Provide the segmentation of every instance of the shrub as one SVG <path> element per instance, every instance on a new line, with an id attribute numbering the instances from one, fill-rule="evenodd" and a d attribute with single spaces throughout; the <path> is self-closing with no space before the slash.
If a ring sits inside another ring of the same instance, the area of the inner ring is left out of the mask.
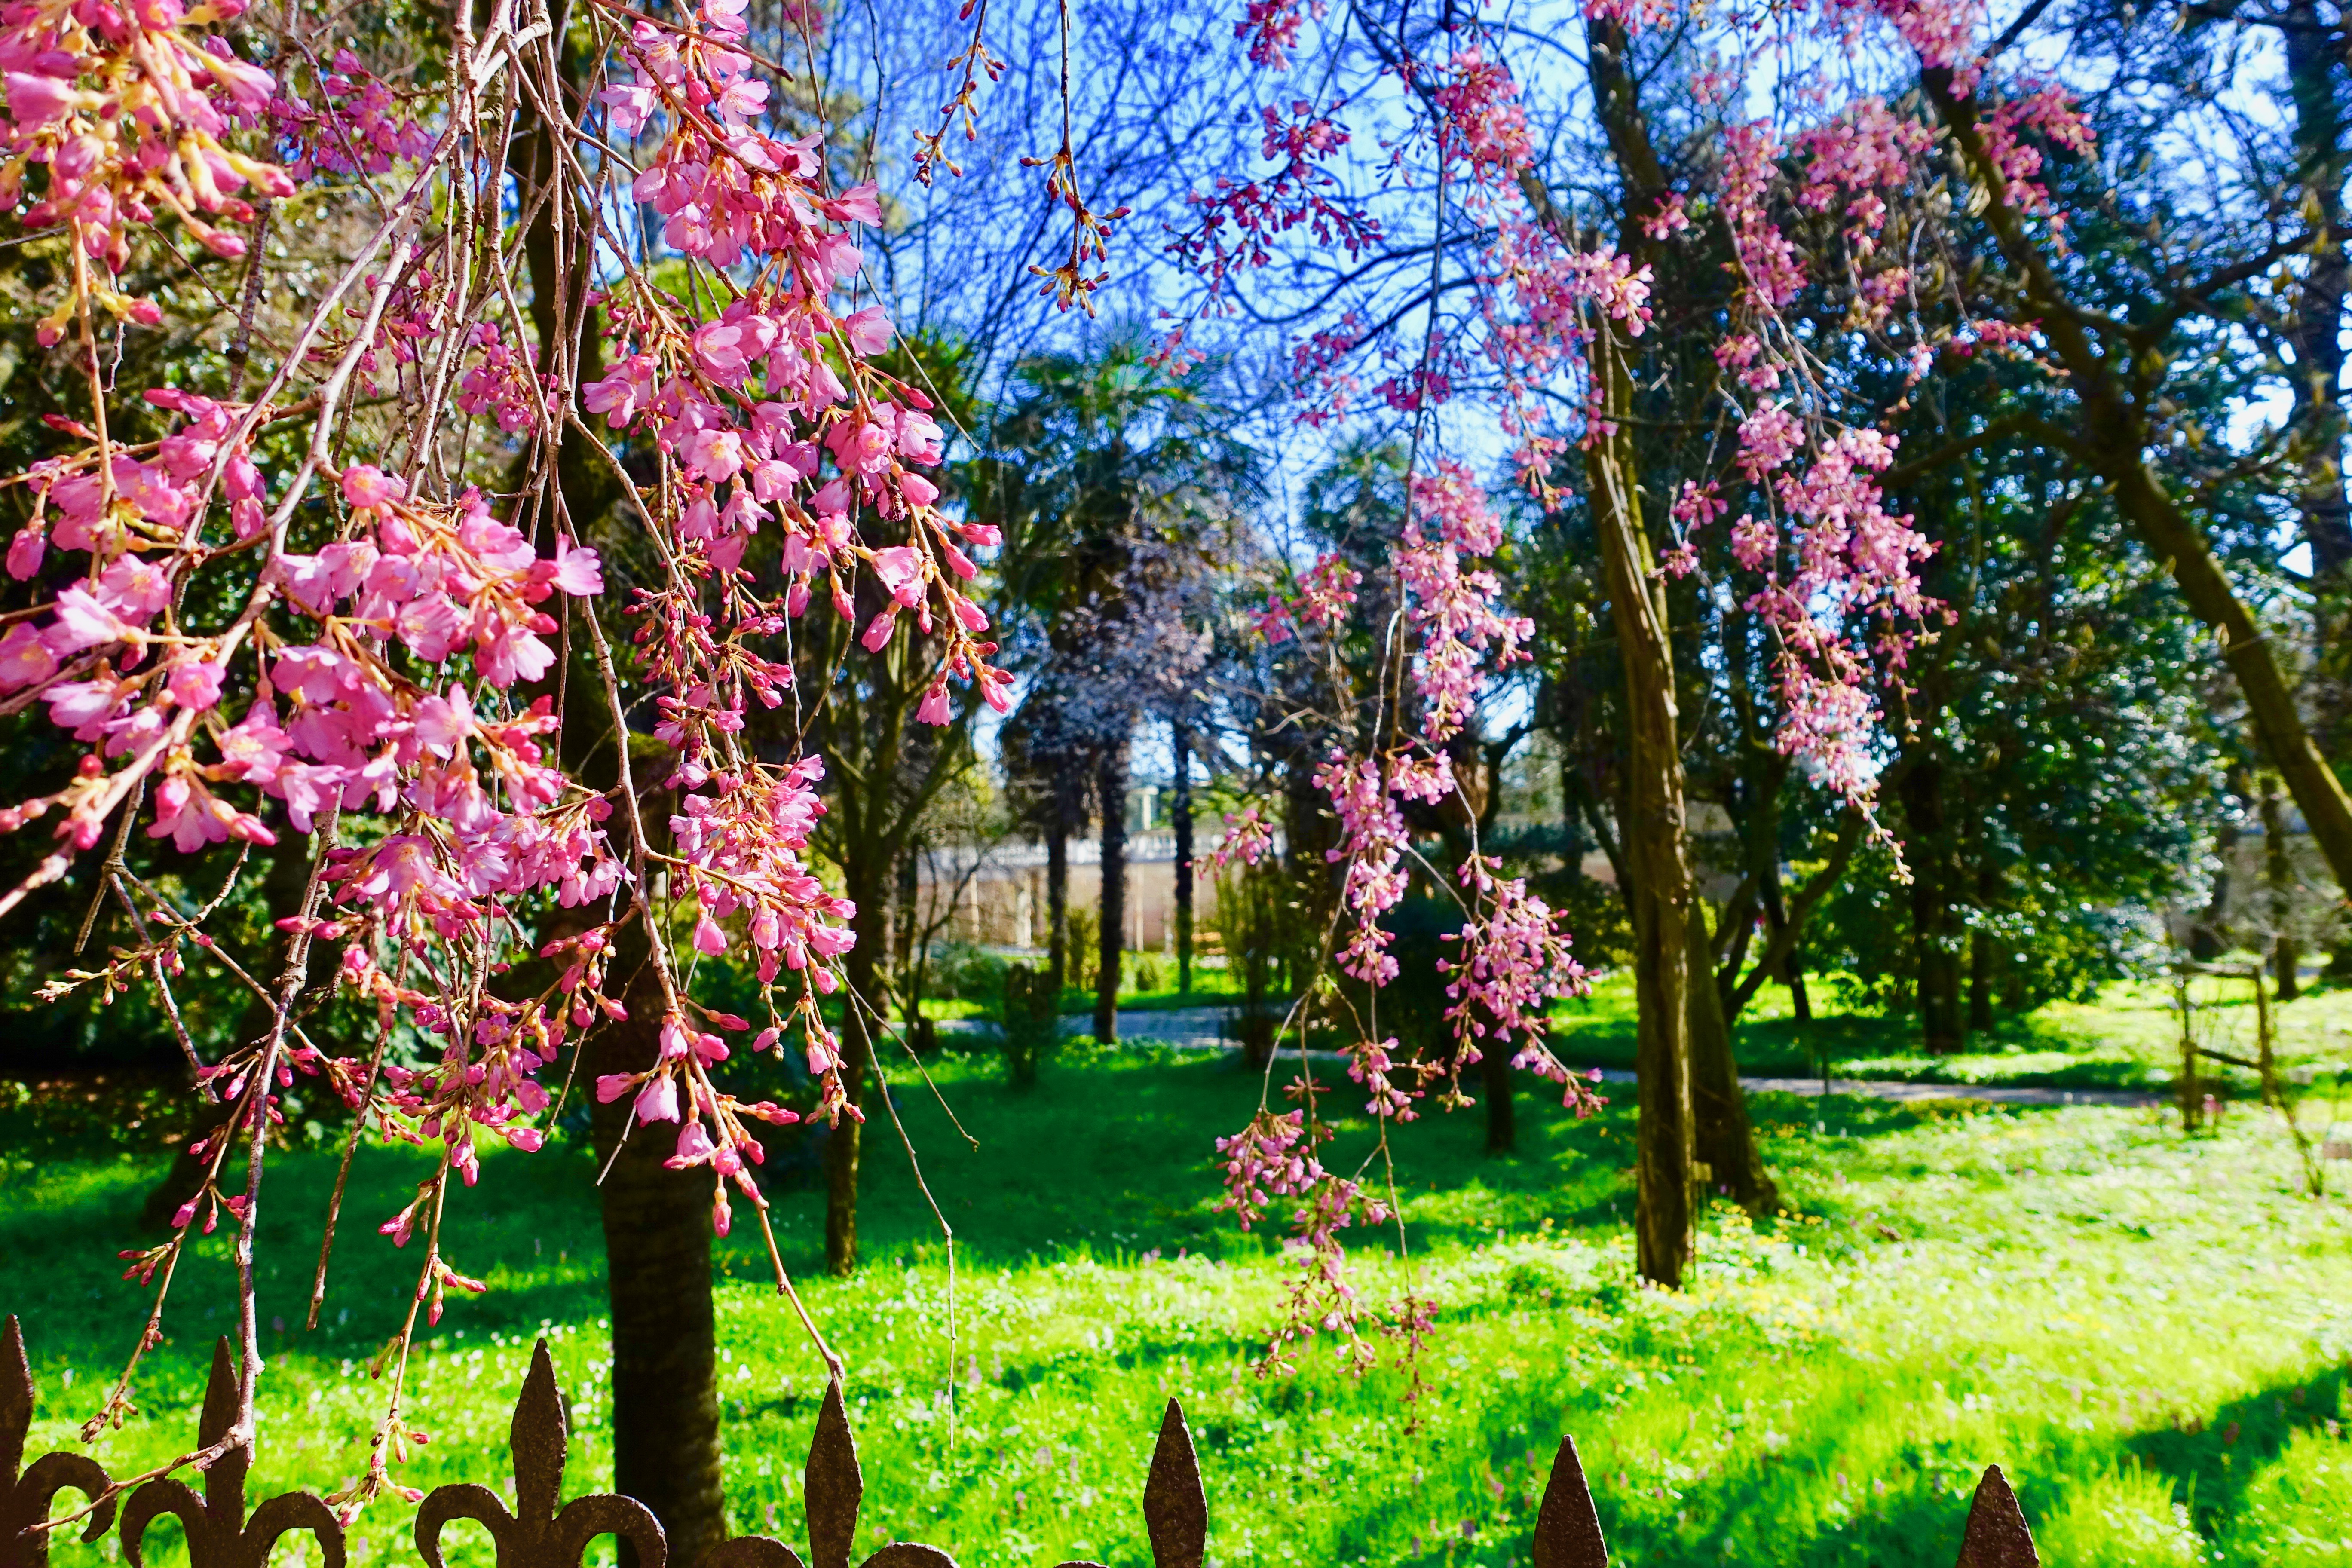
<path id="1" fill-rule="evenodd" d="M 1097 911 L 1091 908 L 1073 907 L 1066 912 L 1066 984 L 1079 991 L 1089 990 L 1094 984 L 1098 967 L 1099 921 Z"/>
<path id="2" fill-rule="evenodd" d="M 1022 1090 L 1034 1086 L 1043 1059 L 1057 1044 L 1058 999 L 1054 994 L 1047 972 L 1016 964 L 1004 969 L 1000 1033 L 1012 1086 Z"/>
<path id="3" fill-rule="evenodd" d="M 954 942 L 939 943 L 931 950 L 927 994 L 941 998 L 995 1004 L 1003 998 L 1008 965 L 1003 959 L 971 943 Z"/>

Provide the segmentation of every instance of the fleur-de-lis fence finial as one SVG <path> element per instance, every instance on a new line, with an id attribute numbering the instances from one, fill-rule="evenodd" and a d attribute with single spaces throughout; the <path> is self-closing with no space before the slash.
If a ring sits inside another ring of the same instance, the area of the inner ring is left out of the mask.
<path id="1" fill-rule="evenodd" d="M 1976 1489 L 1964 1532 L 1958 1568 L 2039 1568 L 2038 1554 L 2028 1525 L 2013 1492 L 1998 1465 L 1988 1465 Z"/>
<path id="2" fill-rule="evenodd" d="M 558 1508 L 568 1448 L 568 1431 L 545 1339 L 538 1341 L 509 1428 L 516 1504 L 510 1511 L 492 1489 L 474 1483 L 447 1484 L 430 1491 L 420 1507 L 415 1527 L 416 1546 L 427 1568 L 445 1568 L 438 1543 L 441 1531 L 452 1519 L 470 1519 L 484 1524 L 494 1541 L 497 1568 L 580 1568 L 587 1543 L 603 1533 L 624 1537 L 635 1547 L 640 1568 L 665 1568 L 667 1551 L 664 1534 L 653 1513 L 637 1500 L 614 1494 L 588 1494 Z"/>
<path id="3" fill-rule="evenodd" d="M 850 1568 L 863 1493 L 863 1479 L 838 1382 L 830 1382 L 821 1408 L 803 1477 L 803 1502 L 814 1568 Z M 707 1553 L 698 1568 L 810 1568 L 792 1547 L 772 1537 L 754 1535 L 730 1539 Z M 863 1568 L 956 1568 L 952 1557 L 934 1547 L 892 1541 L 864 1560 Z"/>
<path id="4" fill-rule="evenodd" d="M 18 1318 L 11 1313 L 0 1333 L 0 1568 L 46 1568 L 50 1531 L 43 1528 L 54 1495 L 68 1486 L 97 1500 L 83 1535 L 84 1542 L 95 1542 L 112 1523 L 115 1511 L 110 1479 L 100 1466 L 85 1455 L 51 1451 L 19 1470 L 34 1410 L 36 1393 Z"/>
<path id="5" fill-rule="evenodd" d="M 142 1568 L 142 1542 L 146 1527 L 165 1512 L 178 1517 L 184 1528 L 191 1568 L 264 1568 L 275 1541 L 290 1531 L 309 1530 L 320 1541 L 324 1568 L 345 1568 L 344 1528 L 322 1500 L 308 1492 L 290 1492 L 268 1499 L 246 1516 L 246 1489 L 253 1456 L 249 1441 L 228 1447 L 204 1472 L 202 1498 L 187 1484 L 171 1477 L 150 1480 L 136 1490 L 123 1510 L 121 1535 L 125 1555 L 132 1568 Z M 210 1448 L 228 1436 L 236 1423 L 237 1377 L 228 1340 L 218 1340 L 199 1423 L 199 1446 Z"/>

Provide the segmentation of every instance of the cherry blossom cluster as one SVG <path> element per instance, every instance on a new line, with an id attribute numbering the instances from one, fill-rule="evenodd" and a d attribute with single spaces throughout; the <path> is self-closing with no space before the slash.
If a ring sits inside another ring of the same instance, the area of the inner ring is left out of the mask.
<path id="1" fill-rule="evenodd" d="M 286 171 L 298 184 L 310 181 L 317 171 L 344 176 L 388 174 L 396 163 L 415 163 L 427 155 L 433 141 L 401 96 L 347 48 L 337 50 L 329 68 L 317 78 L 319 103 L 307 102 L 284 83 L 266 105 L 268 122 L 279 142 Z"/>
<path id="2" fill-rule="evenodd" d="M 410 1320 L 385 1354 L 402 1363 L 417 1314 L 438 1317 L 446 1289 L 478 1289 L 440 1240 L 447 1193 L 478 1179 L 486 1148 L 537 1149 L 588 1036 L 630 1016 L 614 956 L 625 932 L 648 945 L 656 1061 L 593 1083 L 676 1167 L 708 1170 L 721 1231 L 765 1155 L 756 1131 L 802 1112 L 728 1094 L 716 1069 L 737 1049 L 801 1049 L 817 1083 L 814 1115 L 852 1114 L 821 998 L 838 994 L 855 909 L 828 892 L 808 859 L 824 766 L 750 753 L 745 715 L 791 694 L 790 625 L 820 594 L 878 651 L 907 621 L 936 663 L 921 719 L 946 723 L 951 681 L 1003 709 L 1008 683 L 970 585 L 996 531 L 940 510 L 941 434 L 926 393 L 881 367 L 895 333 L 864 288 L 857 229 L 881 221 L 877 187 L 834 185 L 818 139 L 766 135 L 769 85 L 746 50 L 742 0 L 714 0 L 675 24 L 609 5 L 583 22 L 622 32 L 599 136 L 583 127 L 582 154 L 610 169 L 608 140 L 633 142 L 628 191 L 720 302 L 687 304 L 634 269 L 587 296 L 612 338 L 611 372 L 572 399 L 507 288 L 506 214 L 466 206 L 508 151 L 432 92 L 396 90 L 346 50 L 317 70 L 311 102 L 199 31 L 242 5 L 24 0 L 0 10 L 7 153 L 0 200 L 26 226 L 68 226 L 76 267 L 41 335 L 56 343 L 78 320 L 97 407 L 88 421 L 49 416 L 64 447 L 20 477 L 29 514 L 5 554 L 34 602 L 0 629 L 0 708 L 41 712 L 83 750 L 62 788 L 0 806 L 0 832 L 51 824 L 56 846 L 0 903 L 12 908 L 113 837 L 96 890 L 128 914 L 132 939 L 52 983 L 53 994 L 152 984 L 205 1094 L 226 1111 L 195 1152 L 205 1176 L 164 1243 L 130 1256 L 131 1274 L 165 1289 L 190 1235 L 255 1210 L 226 1180 L 228 1158 L 285 1117 L 284 1091 L 310 1074 L 383 1137 L 438 1148 L 439 1166 L 381 1230 L 423 1251 Z M 224 258 L 242 254 L 246 201 L 339 178 L 379 232 L 285 340 L 255 401 L 149 391 L 168 433 L 133 445 L 110 433 L 92 304 L 142 324 L 156 310 L 110 291 L 142 226 L 173 219 Z M 537 481 L 507 497 L 467 486 L 435 425 L 444 399 L 536 464 L 569 426 L 608 458 L 614 431 L 655 477 L 613 460 L 625 520 L 646 523 L 656 571 L 634 574 L 629 678 L 648 687 L 667 766 L 593 788 L 558 756 L 571 703 L 595 701 L 618 723 L 632 706 L 599 616 L 606 569 Z M 331 946 L 332 984 L 377 1012 L 373 1051 L 322 1049 L 273 961 L 238 952 L 204 929 L 244 869 L 196 911 L 130 871 L 121 847 L 135 829 L 184 851 L 315 836 L 308 891 L 280 929 L 292 961 Z M 191 961 L 214 965 L 270 1009 L 268 1030 L 202 1060 L 172 992 Z M 694 966 L 738 951 L 762 987 L 761 1026 L 696 1000 Z M 533 69 L 500 6 L 459 80 Z M 393 1489 L 386 1465 L 405 1442 L 396 1376 L 379 1452 L 345 1507 Z M 744 551 L 765 529 L 782 575 L 755 582 Z M 368 398 L 394 405 L 381 432 L 350 419 Z M 129 1410 L 127 1370 L 100 1420 Z M 281 154 L 282 169 L 228 143 Z"/>
<path id="3" fill-rule="evenodd" d="M 1473 855 L 1460 867 L 1457 877 L 1486 900 L 1486 918 L 1444 939 L 1459 945 L 1455 958 L 1441 962 L 1440 970 L 1448 975 L 1446 1017 L 1456 1037 L 1455 1071 L 1480 1059 L 1485 1049 L 1517 1047 L 1510 1064 L 1569 1087 L 1565 1103 L 1582 1117 L 1601 1102 L 1578 1090 L 1574 1077 L 1547 1044 L 1550 1002 L 1585 994 L 1590 974 L 1573 957 L 1556 915 L 1542 900 L 1528 894 L 1524 878 L 1505 878 L 1498 859 Z M 1588 1081 L 1599 1082 L 1598 1068 Z"/>
<path id="4" fill-rule="evenodd" d="M 1328 8 L 1327 0 L 1247 0 L 1244 16 L 1235 25 L 1234 37 L 1247 43 L 1247 57 L 1255 66 L 1276 72 L 1288 69 L 1291 52 L 1297 47 L 1300 32 L 1306 19 L 1321 19 Z"/>
<path id="5" fill-rule="evenodd" d="M 1434 749 L 1458 735 L 1475 710 L 1490 668 L 1498 669 L 1530 657 L 1524 647 L 1535 632 L 1528 617 L 1506 616 L 1496 608 L 1501 583 L 1490 570 L 1465 567 L 1465 563 L 1493 556 L 1502 545 L 1502 530 L 1474 475 L 1461 463 L 1444 458 L 1431 473 L 1412 475 L 1410 483 L 1415 519 L 1407 524 L 1396 552 L 1397 572 L 1412 601 L 1411 618 L 1423 635 L 1412 671 L 1422 708 L 1421 735 Z M 1436 523 L 1436 538 L 1428 537 L 1425 521 Z"/>
<path id="6" fill-rule="evenodd" d="M 1295 1348 L 1321 1331 L 1336 1334 L 1343 1356 L 1359 1372 L 1370 1370 L 1376 1354 L 1361 1331 L 1360 1299 L 1339 1233 L 1357 1220 L 1374 1226 L 1392 1217 L 1386 1205 L 1366 1194 L 1360 1181 L 1328 1171 L 1314 1152 L 1331 1136 L 1331 1128 L 1298 1110 L 1280 1114 L 1262 1110 L 1241 1132 L 1215 1141 L 1226 1190 L 1217 1206 L 1233 1214 L 1245 1231 L 1278 1205 L 1292 1205 L 1286 1247 L 1303 1265 L 1288 1288 L 1283 1321 L 1260 1368 L 1266 1372 L 1293 1372 Z"/>
<path id="7" fill-rule="evenodd" d="M 1442 164 L 1463 166 L 1473 184 L 1482 186 L 1513 179 L 1532 162 L 1535 144 L 1515 78 L 1500 58 L 1489 58 L 1480 45 L 1474 43 L 1453 53 L 1430 89 Z"/>
<path id="8" fill-rule="evenodd" d="M 44 345 L 58 342 L 69 323 L 93 301 L 118 318 L 154 326 L 162 318 L 152 299 L 132 299 L 88 275 L 87 261 L 100 261 L 110 277 L 129 264 L 132 230 L 171 214 L 208 250 L 229 258 L 244 254 L 246 240 L 210 220 L 252 221 L 253 211 L 239 191 L 272 197 L 290 195 L 297 186 L 287 172 L 224 143 L 235 114 L 263 110 L 275 90 L 269 73 L 236 57 L 220 35 L 198 33 L 203 24 L 240 16 L 246 0 L 206 0 L 192 11 L 174 0 L 151 0 L 120 7 L 104 0 L 16 0 L 0 9 L 0 76 L 7 96 L 0 129 L 0 212 L 19 209 L 26 230 L 66 226 L 74 235 L 74 285 L 37 326 Z"/>
<path id="9" fill-rule="evenodd" d="M 458 378 L 456 403 L 460 409 L 470 415 L 488 415 L 509 435 L 551 424 L 560 412 L 555 376 L 535 372 L 530 352 L 507 346 L 496 322 L 482 322 L 474 329 L 471 341 L 483 352 Z"/>
<path id="10" fill-rule="evenodd" d="M 1312 569 L 1301 579 L 1297 594 L 1288 599 L 1269 591 L 1264 610 L 1251 613 L 1258 630 L 1272 645 L 1286 641 L 1294 635 L 1294 626 L 1322 629 L 1335 628 L 1349 620 L 1362 574 L 1336 552 L 1320 554 Z"/>
<path id="11" fill-rule="evenodd" d="M 1221 869 L 1236 863 L 1253 867 L 1274 849 L 1274 827 L 1258 807 L 1251 806 L 1241 812 L 1224 815 L 1223 831 L 1217 845 L 1212 850 L 1206 860 L 1213 869 Z"/>
<path id="12" fill-rule="evenodd" d="M 814 137 L 782 142 L 752 128 L 769 89 L 733 43 L 743 36 L 740 11 L 704 7 L 697 29 L 675 32 L 639 19 L 622 54 L 635 72 L 602 94 L 615 129 L 633 134 L 661 126 L 660 142 L 634 181 L 635 196 L 662 216 L 667 244 L 724 268 L 751 258 L 751 279 L 715 319 L 698 323 L 679 303 L 646 288 L 611 303 L 624 349 L 610 375 L 583 390 L 583 406 L 612 426 L 648 437 L 670 465 L 656 524 L 672 542 L 677 565 L 669 586 L 646 595 L 639 640 L 669 685 L 667 738 L 698 768 L 750 690 L 770 704 L 790 674 L 747 647 L 805 609 L 819 574 L 844 615 L 852 613 L 847 576 L 868 568 L 889 596 L 860 639 L 878 652 L 905 616 L 945 642 L 924 721 L 946 722 L 950 679 L 971 682 L 1002 711 L 1010 678 L 988 662 L 987 617 L 961 586 L 977 574 L 967 549 L 999 542 L 993 525 L 953 519 L 938 510 L 939 486 L 919 470 L 938 463 L 942 436 L 927 395 L 871 363 L 892 344 L 893 328 L 881 309 L 837 310 L 836 291 L 856 287 L 864 262 L 853 228 L 880 222 L 877 189 L 869 184 L 828 195 Z M 779 530 L 789 585 L 781 605 L 755 600 L 739 573 L 745 545 L 764 523 Z M 905 527 L 905 543 L 869 546 L 852 521 L 862 507 Z M 706 572 L 726 584 L 727 617 L 709 622 L 698 608 Z"/>
<path id="13" fill-rule="evenodd" d="M 768 1204 L 749 1168 L 764 1161 L 765 1148 L 748 1128 L 747 1121 L 788 1126 L 801 1120 L 799 1113 L 767 1100 L 745 1101 L 719 1089 L 709 1070 L 732 1054 L 721 1031 L 745 1032 L 751 1024 L 739 1016 L 713 1012 L 688 1003 L 706 1028 L 677 1013 L 666 1017 L 659 1031 L 659 1056 L 655 1067 L 640 1073 L 603 1075 L 594 1085 L 598 1100 L 608 1102 L 630 1096 L 632 1126 L 669 1123 L 678 1126 L 673 1152 L 663 1163 L 670 1169 L 709 1168 L 715 1177 L 711 1224 L 719 1236 L 731 1231 L 732 1215 L 728 1189 L 730 1180 L 756 1207 L 764 1210 Z M 774 1043 L 777 1032 L 771 1027 L 753 1038 L 753 1047 Z"/>
<path id="14" fill-rule="evenodd" d="M 1335 117 L 1344 105 L 1318 106 L 1313 100 L 1294 98 L 1282 104 L 1260 107 L 1260 159 L 1276 166 L 1265 177 L 1243 179 L 1219 174 L 1206 192 L 1195 191 L 1186 195 L 1194 220 L 1168 245 L 1169 253 L 1183 270 L 1203 282 L 1213 300 L 1241 273 L 1268 265 L 1282 237 L 1300 229 L 1320 248 L 1358 255 L 1379 243 L 1381 225 L 1365 208 L 1347 199 L 1339 179 L 1327 166 L 1349 144 L 1350 133 Z M 1288 26 L 1295 30 L 1300 7 L 1293 4 L 1276 7 L 1286 14 Z"/>
<path id="15" fill-rule="evenodd" d="M 1392 667 L 1410 675 L 1392 686 L 1385 657 L 1372 706 L 1385 716 L 1353 747 L 1334 747 L 1314 774 L 1339 828 L 1325 860 L 1336 869 L 1338 915 L 1330 959 L 1342 973 L 1376 993 L 1399 974 L 1388 918 L 1405 896 L 1419 858 L 1405 808 L 1449 804 L 1460 794 L 1450 749 L 1470 725 L 1491 673 L 1524 658 L 1533 624 L 1499 609 L 1500 579 L 1488 564 L 1505 538 L 1482 486 L 1467 466 L 1441 458 L 1407 474 L 1408 510 L 1387 563 L 1408 654 Z M 1531 263 L 1519 275 L 1556 297 L 1558 321 L 1575 326 L 1575 302 L 1592 302 L 1639 328 L 1646 317 L 1647 274 L 1609 252 L 1559 258 L 1533 245 L 1533 228 L 1505 212 L 1534 153 L 1530 128 L 1515 80 L 1475 37 L 1440 61 L 1392 60 L 1398 81 L 1433 105 L 1439 179 L 1467 190 L 1454 200 L 1501 221 Z M 1272 1196 L 1293 1200 L 1291 1244 L 1303 1264 L 1265 1366 L 1286 1369 L 1299 1340 L 1329 1330 L 1359 1371 L 1372 1363 L 1339 1233 L 1357 1220 L 1374 1225 L 1394 1217 L 1354 1180 L 1325 1170 L 1309 1153 L 1329 1130 L 1314 1116 L 1312 1082 L 1300 1083 L 1307 1107 L 1282 1117 L 1264 1110 L 1247 1130 L 1218 1144 L 1228 1173 L 1228 1205 L 1247 1221 L 1261 1217 Z M 1349 142 L 1340 101 L 1322 107 L 1300 98 L 1263 114 L 1262 156 L 1281 171 L 1263 184 L 1221 181 L 1191 197 L 1201 220 L 1175 247 L 1213 301 L 1246 270 L 1267 266 L 1279 236 L 1302 224 L 1320 247 L 1356 250 L 1380 236 L 1374 219 L 1340 201 L 1339 180 L 1324 167 Z M 1540 1045 L 1544 1005 L 1582 985 L 1557 915 L 1484 864 L 1462 884 L 1461 957 L 1447 967 L 1456 1047 L 1447 1106 L 1467 1104 L 1457 1074 L 1488 1035 L 1564 1082 L 1573 1081 Z M 1271 595 L 1254 618 L 1268 643 L 1334 644 L 1356 617 L 1362 574 L 1338 553 L 1322 556 L 1291 595 Z M 1349 1071 L 1381 1127 L 1409 1120 L 1447 1066 L 1363 1026 L 1341 1032 Z M 1367 337 L 1352 313 L 1296 349 L 1303 423 L 1323 426 L 1342 416 L 1360 384 L 1349 363 Z M 1419 416 L 1443 405 L 1475 366 L 1433 327 L 1418 360 L 1395 363 L 1373 391 L 1393 410 Z M 1294 5 L 1253 5 L 1237 31 L 1262 68 L 1285 69 L 1311 10 Z M 1396 1330 L 1411 1350 L 1427 1329 L 1427 1302 L 1409 1296 Z M 1558 363 L 1557 327 L 1537 326 L 1515 351 Z M 1334 710 L 1353 711 L 1368 694 L 1336 690 Z M 1521 450 L 1541 450 L 1548 438 L 1531 428 Z M 1540 374 L 1515 366 L 1510 374 L 1523 387 Z"/>

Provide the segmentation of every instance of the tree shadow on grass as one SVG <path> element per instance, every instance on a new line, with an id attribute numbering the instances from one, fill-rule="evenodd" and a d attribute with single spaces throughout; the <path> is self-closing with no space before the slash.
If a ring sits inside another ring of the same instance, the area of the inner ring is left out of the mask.
<path id="1" fill-rule="evenodd" d="M 2150 1430 L 2128 1439 L 2124 1447 L 2148 1468 L 2174 1479 L 2176 1499 L 2189 1507 L 2195 1525 L 2209 1539 L 2217 1539 L 2242 1508 L 2246 1491 L 2266 1466 L 2276 1460 L 2297 1432 L 2325 1428 L 2342 1413 L 2352 1372 L 2339 1365 L 2307 1378 L 2282 1382 L 2242 1398 L 2217 1406 L 2208 1417 L 2189 1426 Z"/>
<path id="2" fill-rule="evenodd" d="M 265 1183 L 256 1246 L 257 1289 L 265 1354 L 366 1358 L 398 1327 L 415 1293 L 421 1247 L 396 1248 L 376 1227 L 412 1200 L 432 1161 L 412 1150 L 363 1150 L 344 1198 L 320 1331 L 304 1330 L 338 1154 L 299 1151 L 273 1155 Z M 70 1365 L 92 1375 L 122 1361 L 152 1302 L 152 1289 L 123 1279 L 120 1253 L 165 1239 L 138 1227 L 139 1208 L 163 1160 L 108 1162 L 100 1178 L 0 1207 L 0 1255 L 12 1262 L 0 1282 L 0 1313 L 19 1313 L 36 1367 Z M 586 1158 L 499 1153 L 486 1161 L 479 1199 L 459 1188 L 449 1201 L 444 1249 L 460 1271 L 488 1278 L 491 1291 L 467 1300 L 462 1324 L 478 1331 L 523 1332 L 541 1323 L 592 1317 L 604 1306 L 602 1237 L 593 1197 L 593 1166 Z M 141 1388 L 158 1408 L 198 1401 L 214 1338 L 234 1326 L 233 1217 L 225 1214 L 214 1235 L 194 1238 L 174 1272 L 163 1326 L 167 1338 L 142 1367 Z"/>

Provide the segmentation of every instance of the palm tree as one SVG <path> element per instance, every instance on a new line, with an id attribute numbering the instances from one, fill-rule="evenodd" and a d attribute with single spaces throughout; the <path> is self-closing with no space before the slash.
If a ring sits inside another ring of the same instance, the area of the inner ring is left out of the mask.
<path id="1" fill-rule="evenodd" d="M 1065 844 L 1088 782 L 1100 814 L 1102 879 L 1095 1035 L 1113 1041 L 1125 919 L 1125 803 L 1134 728 L 1147 715 L 1197 726 L 1195 679 L 1206 658 L 1205 617 L 1214 580 L 1232 554 L 1240 523 L 1261 492 L 1259 457 L 1233 433 L 1234 411 L 1213 396 L 1202 374 L 1177 374 L 1154 363 L 1140 334 L 1123 332 L 1087 353 L 1043 353 L 1022 362 L 1015 374 L 1021 391 L 994 426 L 993 491 L 974 508 L 995 518 L 1005 535 L 1005 601 L 1023 609 L 1008 636 L 1029 682 L 1016 724 L 1021 742 L 1012 760 L 1033 777 L 1047 837 L 1057 974 L 1066 896 Z"/>

